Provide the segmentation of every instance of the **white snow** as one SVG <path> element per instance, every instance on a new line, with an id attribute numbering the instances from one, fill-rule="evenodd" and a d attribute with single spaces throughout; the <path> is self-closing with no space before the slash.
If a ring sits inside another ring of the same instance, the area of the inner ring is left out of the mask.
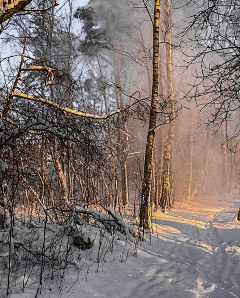
<path id="1" fill-rule="evenodd" d="M 208 201 L 190 202 L 179 204 L 171 211 L 154 218 L 153 232 L 147 235 L 145 241 L 138 241 L 137 246 L 131 241 L 114 239 L 107 233 L 101 235 L 96 228 L 92 228 L 91 235 L 95 235 L 94 246 L 90 249 L 77 252 L 81 255 L 77 260 L 76 253 L 71 266 L 53 280 L 45 278 L 41 293 L 36 297 L 43 298 L 51 297 L 74 298 L 92 298 L 96 297 L 117 298 L 207 298 L 223 298 L 240 297 L 240 223 L 236 219 L 237 212 L 240 204 L 239 198 L 236 194 L 231 197 L 226 197 L 221 200 L 216 200 L 210 207 Z M 38 287 L 38 279 L 35 268 L 23 293 L 14 286 L 14 292 L 9 296 L 13 298 L 34 298 Z M 21 275 L 16 283 L 21 283 L 23 278 Z M 84 232 L 86 235 L 88 227 L 84 227 Z M 101 262 L 96 262 L 98 257 Z"/>

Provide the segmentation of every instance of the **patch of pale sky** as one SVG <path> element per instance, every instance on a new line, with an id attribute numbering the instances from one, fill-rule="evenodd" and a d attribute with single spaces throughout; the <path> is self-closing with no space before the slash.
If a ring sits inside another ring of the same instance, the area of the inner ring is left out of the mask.
<path id="1" fill-rule="evenodd" d="M 67 16 L 68 15 L 70 10 L 70 5 L 72 8 L 73 14 L 77 9 L 77 8 L 85 6 L 88 4 L 89 0 L 61 0 L 59 1 L 59 5 L 56 9 L 56 14 L 61 16 L 63 15 Z M 72 21 L 72 32 L 77 35 L 81 35 L 82 33 L 82 24 L 79 19 L 73 18 Z"/>
<path id="2" fill-rule="evenodd" d="M 88 4 L 89 0 L 79 0 L 81 1 L 77 0 L 73 0 L 72 3 L 74 9 L 75 9 L 80 6 L 84 6 Z M 60 7 L 69 1 L 67 0 L 60 0 L 59 3 Z"/>
<path id="3" fill-rule="evenodd" d="M 14 47 L 13 48 L 11 44 L 7 44 L 3 41 L 0 40 L 0 48 L 1 46 L 0 59 L 1 59 L 12 56 L 13 57 L 12 62 L 18 64 L 18 62 L 16 62 L 20 59 L 20 55 L 19 57 L 17 53 L 22 51 L 16 46 Z M 69 7 L 68 0 L 60 0 L 59 2 L 59 6 L 55 9 L 58 14 L 64 13 L 68 13 L 69 11 Z M 72 27 L 73 33 L 77 34 L 81 34 L 82 29 L 82 25 L 80 21 L 77 19 L 73 18 L 72 22 Z M 72 4 L 73 12 L 80 6 L 84 6 L 88 4 L 89 0 L 69 0 L 73 3 Z M 7 61 L 3 61 L 1 66 L 5 69 L 7 69 L 8 65 Z M 8 33 L 11 33 L 14 37 L 15 33 L 14 30 L 10 32 Z"/>

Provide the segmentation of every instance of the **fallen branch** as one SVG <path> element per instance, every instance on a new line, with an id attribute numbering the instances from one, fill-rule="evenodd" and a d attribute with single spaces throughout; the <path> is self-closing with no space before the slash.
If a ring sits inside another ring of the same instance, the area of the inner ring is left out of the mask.
<path id="1" fill-rule="evenodd" d="M 113 236 L 116 231 L 117 231 L 126 236 L 126 238 L 127 238 L 133 242 L 134 238 L 137 237 L 143 239 L 143 238 L 140 232 L 133 229 L 133 226 L 129 225 L 128 223 L 124 222 L 122 216 L 116 212 L 116 211 L 111 208 L 107 208 L 103 207 L 107 214 L 102 212 L 98 210 L 85 209 L 82 207 L 78 207 L 71 205 L 67 199 L 68 198 L 63 198 L 69 209 L 70 210 L 64 210 L 64 212 L 70 212 L 89 215 L 96 221 L 101 223 L 109 233 Z"/>

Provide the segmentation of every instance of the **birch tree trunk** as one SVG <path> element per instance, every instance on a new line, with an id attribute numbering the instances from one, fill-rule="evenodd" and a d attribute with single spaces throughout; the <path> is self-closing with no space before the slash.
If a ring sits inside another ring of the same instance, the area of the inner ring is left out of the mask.
<path id="1" fill-rule="evenodd" d="M 161 0 L 155 0 L 154 13 L 153 39 L 153 70 L 152 91 L 151 108 L 150 112 L 149 127 L 147 138 L 145 157 L 144 174 L 142 186 L 141 202 L 140 211 L 140 227 L 143 227 L 145 229 L 150 229 L 151 227 L 150 205 L 151 185 L 152 170 L 153 148 L 154 144 L 155 132 L 157 113 L 157 109 L 159 94 L 159 37 L 160 15 L 160 10 Z"/>
<path id="2" fill-rule="evenodd" d="M 170 120 L 167 139 L 165 144 L 164 153 L 163 167 L 162 178 L 162 188 L 160 202 L 161 209 L 165 211 L 167 208 L 171 207 L 171 200 L 172 184 L 171 180 L 172 172 L 171 174 L 172 168 L 172 151 L 174 130 L 174 126 L 175 112 L 174 108 L 173 87 L 172 61 L 172 45 L 171 22 L 171 0 L 166 0 L 166 47 L 167 69 L 167 95 L 169 102 L 170 113 L 169 122 Z"/>

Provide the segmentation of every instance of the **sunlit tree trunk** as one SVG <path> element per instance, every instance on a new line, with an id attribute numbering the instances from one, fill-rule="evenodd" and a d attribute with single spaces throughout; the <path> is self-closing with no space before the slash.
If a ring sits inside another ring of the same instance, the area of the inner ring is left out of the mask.
<path id="1" fill-rule="evenodd" d="M 171 24 L 171 1 L 167 0 L 166 3 L 166 46 L 167 68 L 167 95 L 169 102 L 170 111 L 170 115 L 169 120 L 170 120 L 167 139 L 165 144 L 164 153 L 163 167 L 162 178 L 162 186 L 161 184 L 162 189 L 161 193 L 160 204 L 162 210 L 166 210 L 167 208 L 171 207 L 171 203 L 172 181 L 172 172 L 171 174 L 172 168 L 172 152 L 174 129 L 174 124 L 175 112 L 174 108 L 173 87 L 172 61 L 172 47 Z"/>
<path id="2" fill-rule="evenodd" d="M 58 178 L 62 192 L 62 194 L 64 198 L 68 198 L 68 188 L 66 176 L 63 169 L 62 165 L 59 158 L 59 154 L 57 146 L 57 142 L 55 138 L 54 137 L 53 153 L 53 157 L 55 168 Z"/>
<path id="3" fill-rule="evenodd" d="M 102 170 L 102 180 L 104 184 L 106 196 L 106 200 L 105 202 L 106 206 L 113 205 L 113 198 L 110 187 L 109 186 L 106 180 L 104 172 Z"/>
<path id="4" fill-rule="evenodd" d="M 150 112 L 149 127 L 147 138 L 145 157 L 144 174 L 142 188 L 141 200 L 140 213 L 140 227 L 143 227 L 145 229 L 150 229 L 151 227 L 150 205 L 151 185 L 152 169 L 153 149 L 154 143 L 156 122 L 157 116 L 157 109 L 159 94 L 159 37 L 160 15 L 160 10 L 161 0 L 155 0 L 154 13 L 153 41 L 153 70 L 152 91 L 151 108 Z"/>
<path id="5" fill-rule="evenodd" d="M 117 167 L 116 160 L 115 158 L 113 163 L 114 169 L 114 208 L 116 208 L 116 207 L 119 203 L 119 198 L 118 193 L 119 189 L 118 180 Z"/>

